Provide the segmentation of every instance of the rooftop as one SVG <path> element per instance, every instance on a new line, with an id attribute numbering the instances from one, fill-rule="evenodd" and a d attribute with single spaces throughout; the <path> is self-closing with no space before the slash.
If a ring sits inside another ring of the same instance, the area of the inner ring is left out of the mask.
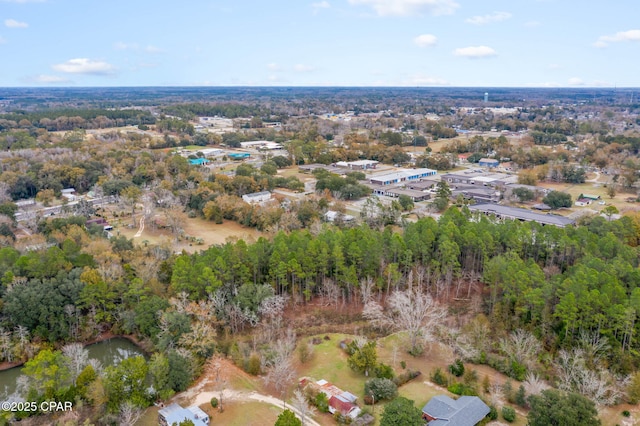
<path id="1" fill-rule="evenodd" d="M 484 418 L 490 411 L 489 407 L 481 400 L 477 397 L 473 396 L 462 396 L 456 400 L 444 395 L 434 396 L 422 409 L 423 413 L 434 419 L 428 422 L 428 426 L 474 426 Z"/>
<path id="2" fill-rule="evenodd" d="M 468 206 L 471 211 L 476 211 L 488 214 L 494 214 L 503 218 L 516 219 L 526 221 L 533 221 L 545 225 L 552 225 L 562 227 L 573 225 L 575 220 L 558 215 L 537 213 L 527 209 L 505 206 L 494 204 L 477 204 L 477 205 Z"/>

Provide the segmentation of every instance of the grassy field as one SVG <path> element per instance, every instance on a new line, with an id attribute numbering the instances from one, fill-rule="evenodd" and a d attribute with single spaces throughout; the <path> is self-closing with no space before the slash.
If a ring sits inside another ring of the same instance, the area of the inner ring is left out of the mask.
<path id="1" fill-rule="evenodd" d="M 248 242 L 254 242 L 263 234 L 259 231 L 253 228 L 246 228 L 235 222 L 226 220 L 221 224 L 219 224 L 199 218 L 190 218 L 186 220 L 184 227 L 185 234 L 194 237 L 203 239 L 203 244 L 190 243 L 189 241 L 183 240 L 175 242 L 175 238 L 168 230 L 162 229 L 153 229 L 146 225 L 140 237 L 134 237 L 139 228 L 128 227 L 132 219 L 124 217 L 120 226 L 116 226 L 114 230 L 116 235 L 123 235 L 128 238 L 133 238 L 135 244 L 142 244 L 146 241 L 149 244 L 158 244 L 164 242 L 170 242 L 173 248 L 177 251 L 185 250 L 188 252 L 193 252 L 205 249 L 211 245 L 224 244 L 229 240 L 238 239 L 242 239 Z"/>

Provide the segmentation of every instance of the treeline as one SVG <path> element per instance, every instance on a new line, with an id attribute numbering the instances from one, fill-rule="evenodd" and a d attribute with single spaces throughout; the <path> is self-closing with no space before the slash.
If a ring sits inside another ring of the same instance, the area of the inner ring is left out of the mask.
<path id="1" fill-rule="evenodd" d="M 34 127 L 47 129 L 49 131 L 62 131 L 78 129 L 87 129 L 117 127 L 129 125 L 155 124 L 155 117 L 148 111 L 136 109 L 48 109 L 39 111 L 16 111 L 5 114 L 0 114 L 0 131 L 9 129 Z"/>
<path id="2" fill-rule="evenodd" d="M 270 117 L 269 111 L 260 105 L 250 105 L 239 103 L 222 103 L 216 104 L 194 103 L 187 103 L 189 104 L 171 105 L 162 108 L 162 111 L 167 114 L 177 116 L 186 119 L 194 119 L 198 117 L 209 117 L 216 116 L 228 118 L 253 117 L 253 116 L 264 117 Z"/>
<path id="3" fill-rule="evenodd" d="M 174 266 L 170 289 L 175 292 L 185 292 L 195 300 L 202 299 L 212 290 L 233 294 L 266 283 L 279 294 L 288 294 L 300 301 L 310 300 L 315 294 L 325 294 L 328 287 L 337 286 L 339 290 L 337 297 L 352 300 L 360 291 L 362 279 L 373 278 L 379 292 L 404 286 L 409 276 L 419 274 L 424 285 L 436 297 L 446 300 L 468 294 L 475 277 L 487 285 L 485 311 L 497 328 L 505 331 L 528 329 L 546 343 L 551 351 L 570 346 L 581 332 L 595 333 L 609 340 L 613 349 L 609 355 L 617 369 L 627 372 L 636 368 L 639 360 L 631 348 L 637 348 L 637 318 L 640 308 L 635 303 L 639 279 L 637 254 L 638 230 L 637 222 L 628 217 L 611 222 L 596 217 L 584 226 L 564 229 L 517 222 L 495 224 L 484 218 L 473 220 L 466 214 L 452 208 L 444 214 L 439 223 L 426 218 L 406 226 L 402 235 L 388 229 L 381 233 L 364 226 L 343 231 L 327 230 L 315 236 L 306 231 L 278 234 L 273 241 L 261 240 L 252 246 L 242 243 L 211 248 L 200 254 L 179 256 Z"/>

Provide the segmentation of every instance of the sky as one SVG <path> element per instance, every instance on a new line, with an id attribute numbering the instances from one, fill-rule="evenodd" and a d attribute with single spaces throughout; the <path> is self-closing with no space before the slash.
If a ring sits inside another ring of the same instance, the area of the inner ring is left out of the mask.
<path id="1" fill-rule="evenodd" d="M 0 87 L 43 86 L 385 86 L 526 87 L 640 87 L 640 12 L 634 0 L 297 0 L 293 1 L 201 0 L 168 1 L 130 0 L 0 0 Z"/>

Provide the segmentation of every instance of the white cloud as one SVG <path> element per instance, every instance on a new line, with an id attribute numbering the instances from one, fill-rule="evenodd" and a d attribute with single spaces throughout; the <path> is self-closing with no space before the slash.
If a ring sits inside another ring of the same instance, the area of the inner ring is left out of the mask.
<path id="1" fill-rule="evenodd" d="M 21 4 L 30 3 L 43 3 L 47 1 L 48 0 L 0 0 L 7 3 L 17 3 Z"/>
<path id="2" fill-rule="evenodd" d="M 453 0 L 348 0 L 351 5 L 363 5 L 372 7 L 379 16 L 405 16 L 418 15 L 425 13 L 436 15 L 444 15 L 453 14 L 460 5 Z"/>
<path id="3" fill-rule="evenodd" d="M 114 44 L 114 48 L 117 50 L 137 50 L 139 47 L 139 45 L 135 43 L 118 42 Z"/>
<path id="4" fill-rule="evenodd" d="M 440 86 L 449 85 L 450 83 L 443 79 L 436 77 L 427 76 L 421 75 L 415 75 L 410 78 L 411 85 L 424 86 Z"/>
<path id="5" fill-rule="evenodd" d="M 474 59 L 495 56 L 498 54 L 494 49 L 487 46 L 469 46 L 471 47 L 458 48 L 454 50 L 453 55 L 458 56 L 465 57 Z"/>
<path id="6" fill-rule="evenodd" d="M 270 63 L 266 65 L 267 69 L 274 72 L 279 72 L 283 71 L 281 67 L 276 63 Z"/>
<path id="7" fill-rule="evenodd" d="M 427 47 L 434 46 L 437 42 L 437 37 L 431 34 L 423 34 L 414 38 L 414 42 L 417 46 L 422 47 Z"/>
<path id="8" fill-rule="evenodd" d="M 538 21 L 529 21 L 525 23 L 524 22 L 524 26 L 530 28 L 534 28 L 538 27 L 542 25 L 542 23 Z"/>
<path id="9" fill-rule="evenodd" d="M 465 22 L 476 25 L 484 25 L 492 23 L 504 21 L 510 19 L 512 16 L 512 14 L 507 12 L 495 12 L 491 14 L 475 16 L 467 19 Z"/>
<path id="10" fill-rule="evenodd" d="M 115 70 L 114 66 L 104 61 L 96 61 L 85 58 L 75 58 L 60 64 L 53 65 L 52 68 L 57 71 L 73 74 L 84 74 L 103 75 L 112 74 Z"/>
<path id="11" fill-rule="evenodd" d="M 0 45 L 2 44 L 6 44 L 7 42 L 7 40 L 1 36 L 0 37 Z"/>
<path id="12" fill-rule="evenodd" d="M 11 28 L 28 28 L 29 25 L 25 22 L 21 22 L 13 19 L 6 19 L 4 22 L 6 27 Z"/>
<path id="13" fill-rule="evenodd" d="M 324 0 L 319 2 L 313 3 L 311 5 L 314 14 L 319 13 L 317 12 L 321 9 L 327 9 L 331 7 L 330 3 L 328 1 Z"/>
<path id="14" fill-rule="evenodd" d="M 295 72 L 299 72 L 301 73 L 314 71 L 315 69 L 315 67 L 303 64 L 295 64 L 293 68 Z"/>
<path id="15" fill-rule="evenodd" d="M 554 63 L 548 65 L 548 69 L 553 70 L 562 69 L 563 67 L 562 65 Z"/>
<path id="16" fill-rule="evenodd" d="M 46 75 L 42 74 L 37 76 L 28 78 L 28 81 L 33 83 L 50 84 L 59 84 L 70 83 L 70 80 L 59 76 L 51 75 Z"/>
<path id="17" fill-rule="evenodd" d="M 631 30 L 619 32 L 613 35 L 607 35 L 599 37 L 597 41 L 594 44 L 595 47 L 601 47 L 599 48 L 607 47 L 611 43 L 615 42 L 636 41 L 640 41 L 640 29 Z"/>
<path id="18" fill-rule="evenodd" d="M 574 77 L 575 78 L 570 78 L 568 81 L 568 85 L 571 86 L 576 86 L 599 87 L 609 87 L 614 86 L 609 82 L 598 80 L 589 81 L 587 82 L 580 78 Z"/>
<path id="19" fill-rule="evenodd" d="M 149 45 L 143 48 L 137 43 L 116 42 L 114 45 L 114 49 L 119 50 L 127 50 L 138 51 L 143 50 L 148 53 L 161 53 L 164 51 L 160 48 L 152 45 Z"/>

